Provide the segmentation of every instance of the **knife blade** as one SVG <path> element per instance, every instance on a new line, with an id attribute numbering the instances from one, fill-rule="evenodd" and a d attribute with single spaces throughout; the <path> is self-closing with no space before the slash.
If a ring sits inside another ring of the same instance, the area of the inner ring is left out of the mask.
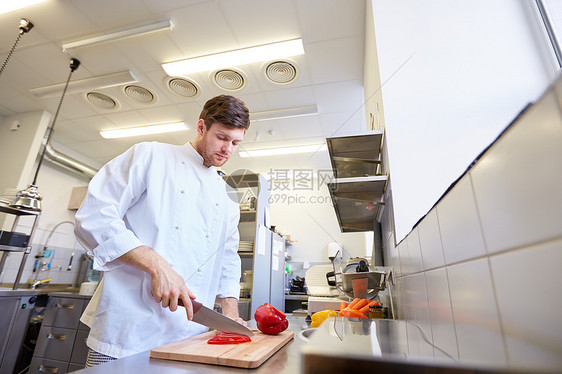
<path id="1" fill-rule="evenodd" d="M 204 306 L 197 301 L 191 300 L 193 307 L 193 317 L 192 321 L 225 333 L 235 333 L 245 335 L 251 337 L 255 334 L 250 329 L 243 325 L 215 311 Z M 184 306 L 183 301 L 178 298 L 178 306 Z"/>

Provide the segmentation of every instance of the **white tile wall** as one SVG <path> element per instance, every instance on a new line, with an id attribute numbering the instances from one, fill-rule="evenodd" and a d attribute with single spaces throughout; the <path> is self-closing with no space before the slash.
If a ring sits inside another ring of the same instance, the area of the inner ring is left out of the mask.
<path id="1" fill-rule="evenodd" d="M 403 311 L 404 319 L 412 321 L 416 320 L 415 319 L 415 314 L 414 309 L 415 305 L 414 294 L 415 291 L 411 276 L 402 277 L 403 282 L 402 283 L 402 295 Z"/>
<path id="2" fill-rule="evenodd" d="M 433 270 L 425 273 L 428 296 L 428 304 L 434 345 L 444 351 L 453 358 L 458 359 L 458 352 L 456 336 L 453 320 L 451 301 L 449 291 L 449 285 L 445 268 Z"/>
<path id="3" fill-rule="evenodd" d="M 407 244 L 408 262 L 409 272 L 414 273 L 418 272 L 423 270 L 423 265 L 418 232 L 418 228 L 414 228 L 407 237 Z"/>
<path id="4" fill-rule="evenodd" d="M 536 242 L 555 238 L 562 235 L 562 146 L 562 119 L 557 102 L 551 90 L 519 118 L 516 125 L 509 129 L 507 134 L 487 152 L 471 172 L 477 205 L 482 223 L 485 241 L 488 249 L 491 253 L 503 250 L 525 246 Z"/>
<path id="5" fill-rule="evenodd" d="M 413 308 L 414 322 L 421 330 L 430 344 L 433 344 L 432 329 L 429 312 L 425 274 L 423 273 L 413 274 L 411 278 Z M 419 344 L 419 352 L 427 357 L 427 356 L 431 357 L 433 354 L 433 349 L 431 345 L 427 344 Z"/>
<path id="6" fill-rule="evenodd" d="M 405 265 L 405 261 L 407 260 L 406 255 L 405 253 L 401 252 L 401 248 L 402 248 L 406 245 L 404 240 L 403 240 L 396 246 L 395 250 L 396 256 L 396 267 L 395 272 L 396 270 L 396 275 L 400 276 L 403 274 L 402 269 Z M 402 252 L 406 250 L 402 249 Z"/>
<path id="7" fill-rule="evenodd" d="M 562 249 L 562 237 L 560 239 L 528 248 L 497 255 L 490 258 L 493 278 L 496 286 L 499 311 L 505 335 L 510 338 L 507 342 L 509 360 L 512 366 L 516 367 L 532 359 L 559 365 L 558 368 L 562 368 L 562 317 L 562 293 L 559 288 L 562 284 L 562 273 L 560 269 Z M 537 344 L 546 347 L 555 354 L 549 357 L 528 353 L 526 347 Z"/>
<path id="8" fill-rule="evenodd" d="M 485 255 L 486 253 L 485 247 L 471 184 L 470 175 L 465 175 L 443 199 L 439 203 L 436 208 L 440 231 L 442 240 L 445 263 L 449 264 Z"/>
<path id="9" fill-rule="evenodd" d="M 394 318 L 400 320 L 407 319 L 405 312 L 407 308 L 404 303 L 406 292 L 404 285 L 404 277 L 400 277 L 395 279 L 394 286 L 392 286 L 392 294 L 394 311 L 395 315 Z"/>
<path id="10" fill-rule="evenodd" d="M 400 274 L 402 275 L 406 275 L 411 274 L 411 270 L 409 254 L 408 249 L 408 243 L 407 238 L 404 238 L 398 245 L 397 247 L 399 256 L 400 266 Z"/>
<path id="11" fill-rule="evenodd" d="M 389 259 L 388 260 L 385 264 L 385 266 L 389 266 L 393 267 L 394 275 L 395 276 L 400 276 L 401 274 L 401 267 L 399 254 L 398 249 L 398 247 L 390 247 L 392 248 L 387 248 L 387 254 L 386 259 Z M 393 240 L 393 234 L 390 239 Z"/>
<path id="12" fill-rule="evenodd" d="M 424 269 L 431 269 L 445 265 L 442 246 L 436 210 L 432 209 L 418 225 L 422 256 Z"/>
<path id="13" fill-rule="evenodd" d="M 497 364 L 507 364 L 507 358 L 501 333 L 495 295 L 488 263 L 488 259 L 480 259 L 459 264 L 448 266 L 447 271 L 454 319 L 460 360 L 465 361 L 478 361 Z"/>
<path id="14" fill-rule="evenodd" d="M 562 258 L 562 77 L 555 87 L 557 98 L 552 89 L 521 116 L 417 226 L 422 259 L 416 255 L 415 230 L 394 249 L 394 236 L 387 234 L 383 238 L 393 242 L 383 244 L 391 260 L 401 264 L 401 271 L 395 271 L 396 283 L 392 290 L 397 318 L 414 322 L 428 332 L 438 349 L 433 350 L 435 358 L 452 357 L 461 361 L 505 365 L 524 372 L 533 372 L 545 368 L 558 372 L 562 366 L 562 272 L 560 268 Z M 406 332 L 410 354 L 421 355 L 423 347 L 414 340 L 415 329 L 408 328 Z M 393 219 L 391 212 L 385 212 L 382 226 L 389 228 Z M 416 272 L 422 265 L 425 272 Z M 423 300 L 425 285 L 427 300 Z"/>
<path id="15" fill-rule="evenodd" d="M 392 338 L 391 340 L 394 351 L 392 352 L 400 356 L 405 356 L 408 352 L 408 344 L 406 326 L 401 323 L 390 323 L 389 326 L 389 334 Z"/>

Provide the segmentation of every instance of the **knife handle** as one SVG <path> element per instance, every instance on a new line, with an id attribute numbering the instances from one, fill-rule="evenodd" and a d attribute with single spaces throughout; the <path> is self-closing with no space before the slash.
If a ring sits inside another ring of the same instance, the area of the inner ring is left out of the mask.
<path id="1" fill-rule="evenodd" d="M 202 306 L 202 304 L 197 301 L 192 299 L 191 301 L 193 308 L 193 313 L 195 314 Z M 184 303 L 183 303 L 182 299 L 178 299 L 178 305 L 181 306 L 185 307 Z"/>

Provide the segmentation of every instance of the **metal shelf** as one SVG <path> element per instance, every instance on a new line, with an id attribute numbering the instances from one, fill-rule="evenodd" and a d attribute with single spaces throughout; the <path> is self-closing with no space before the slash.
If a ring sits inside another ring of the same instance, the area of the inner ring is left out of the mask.
<path id="1" fill-rule="evenodd" d="M 383 138 L 383 131 L 377 130 L 367 135 L 349 136 L 333 138 L 328 138 L 327 143 L 335 178 L 343 178 L 373 176 L 380 173 L 381 156 L 381 150 Z"/>
<path id="2" fill-rule="evenodd" d="M 235 189 L 242 188 L 254 188 L 259 186 L 259 174 L 238 174 L 236 175 L 226 175 L 222 177 L 228 185 Z"/>
<path id="3" fill-rule="evenodd" d="M 33 237 L 41 211 L 35 211 L 10 207 L 6 201 L 0 199 L 0 213 L 15 215 L 16 217 L 12 226 L 12 231 L 16 231 L 20 217 L 25 216 L 34 216 L 34 220 L 30 230 L 28 244 L 32 243 Z M 32 247 L 30 246 L 21 247 L 17 246 L 0 245 L 1 258 L 0 259 L 0 273 L 2 273 L 8 254 L 3 252 L 19 252 L 23 254 L 13 287 L 14 291 L 18 288 L 28 254 L 31 252 Z"/>
<path id="4" fill-rule="evenodd" d="M 11 207 L 6 202 L 2 201 L 0 201 L 0 212 L 14 215 L 19 216 L 26 216 L 30 215 L 39 216 L 41 212 L 39 211 L 34 211 L 22 209 Z"/>
<path id="5" fill-rule="evenodd" d="M 0 244 L 0 251 L 13 252 L 21 252 L 30 253 L 31 251 L 31 247 L 29 246 L 21 247 L 17 246 L 13 246 L 3 245 Z"/>
<path id="6" fill-rule="evenodd" d="M 381 152 L 383 136 L 383 131 L 375 131 L 367 135 L 350 136 L 327 139 L 331 162 L 336 179 L 328 186 L 340 228 L 342 232 L 362 232 L 374 230 L 374 224 L 379 217 L 384 203 L 384 193 L 387 187 L 388 177 L 380 174 L 381 170 Z"/>

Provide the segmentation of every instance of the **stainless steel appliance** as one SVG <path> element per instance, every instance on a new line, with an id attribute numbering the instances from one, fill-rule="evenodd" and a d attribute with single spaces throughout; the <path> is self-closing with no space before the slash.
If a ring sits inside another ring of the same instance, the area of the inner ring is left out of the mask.
<path id="1" fill-rule="evenodd" d="M 33 290 L 6 290 L 0 289 L 0 373 L 12 373 L 14 369 L 25 336 L 28 323 L 31 313 L 38 296 L 41 292 Z"/>

